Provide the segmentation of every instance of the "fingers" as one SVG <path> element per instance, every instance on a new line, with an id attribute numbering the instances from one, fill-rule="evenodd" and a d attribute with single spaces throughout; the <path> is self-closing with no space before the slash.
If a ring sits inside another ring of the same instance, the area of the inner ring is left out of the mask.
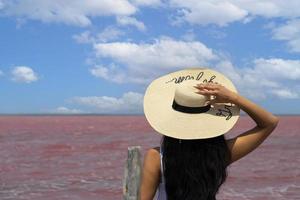
<path id="1" fill-rule="evenodd" d="M 221 86 L 215 83 L 207 83 L 205 84 L 198 84 L 194 86 L 194 87 L 200 91 L 205 91 L 210 90 L 208 91 L 215 90 L 219 90 L 219 86 Z"/>
<path id="2" fill-rule="evenodd" d="M 219 85 L 216 83 L 208 83 L 204 84 L 197 84 L 195 87 L 199 89 L 215 89 L 219 88 Z"/>
<path id="3" fill-rule="evenodd" d="M 195 93 L 203 95 L 217 95 L 219 90 L 220 85 L 216 83 L 204 83 L 206 84 L 201 83 L 194 86 L 194 87 L 199 90 L 196 92 Z"/>

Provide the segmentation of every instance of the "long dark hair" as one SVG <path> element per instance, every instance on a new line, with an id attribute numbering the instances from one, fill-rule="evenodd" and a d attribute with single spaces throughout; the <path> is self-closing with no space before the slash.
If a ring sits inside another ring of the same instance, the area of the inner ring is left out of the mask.
<path id="1" fill-rule="evenodd" d="M 163 157 L 163 165 L 166 191 L 168 200 L 216 200 L 216 195 L 220 187 L 225 181 L 227 177 L 227 167 L 231 157 L 230 152 L 226 144 L 224 135 L 223 135 L 212 138 L 191 140 L 181 140 L 173 138 L 164 135 L 162 139 Z"/>

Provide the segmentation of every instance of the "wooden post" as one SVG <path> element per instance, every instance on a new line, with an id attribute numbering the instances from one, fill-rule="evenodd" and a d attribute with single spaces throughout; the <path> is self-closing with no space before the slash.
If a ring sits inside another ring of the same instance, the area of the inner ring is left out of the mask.
<path id="1" fill-rule="evenodd" d="M 141 159 L 140 146 L 134 146 L 132 147 L 128 147 L 128 152 L 127 163 L 125 169 L 123 183 L 123 199 L 126 200 L 139 200 L 139 189 L 141 178 Z"/>

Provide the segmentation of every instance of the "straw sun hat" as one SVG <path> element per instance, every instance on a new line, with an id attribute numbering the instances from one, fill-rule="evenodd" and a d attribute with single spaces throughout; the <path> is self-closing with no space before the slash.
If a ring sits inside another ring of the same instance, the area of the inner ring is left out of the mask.
<path id="1" fill-rule="evenodd" d="M 197 94 L 198 89 L 195 88 L 196 84 L 210 82 L 221 84 L 230 90 L 237 93 L 236 89 L 232 82 L 224 75 L 216 71 L 205 68 L 190 68 L 182 70 L 176 71 L 162 76 L 152 81 L 146 90 L 144 97 L 144 104 L 143 104 L 145 116 L 151 126 L 160 134 L 180 139 L 201 139 L 214 137 L 227 133 L 234 125 L 238 119 L 240 111 L 239 107 L 231 103 L 214 104 L 213 106 L 209 105 L 207 101 L 211 96 Z"/>

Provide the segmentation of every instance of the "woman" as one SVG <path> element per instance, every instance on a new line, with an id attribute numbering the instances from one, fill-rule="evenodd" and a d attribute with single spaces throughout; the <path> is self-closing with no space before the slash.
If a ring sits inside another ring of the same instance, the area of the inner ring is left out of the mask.
<path id="1" fill-rule="evenodd" d="M 161 77 L 153 82 L 154 86 L 148 87 L 144 101 L 145 114 L 151 126 L 158 132 L 163 135 L 160 147 L 156 147 L 151 149 L 145 153 L 140 191 L 141 200 L 152 200 L 157 190 L 159 200 L 214 200 L 221 185 L 225 182 L 227 175 L 227 166 L 245 156 L 259 146 L 270 134 L 274 130 L 278 123 L 279 119 L 271 113 L 265 110 L 248 99 L 238 94 L 231 81 L 222 74 L 212 70 L 195 68 L 180 71 Z M 229 126 L 221 128 L 228 118 L 238 117 L 237 112 L 232 112 L 236 108 L 243 109 L 256 123 L 255 127 L 248 130 L 236 137 L 231 139 L 225 139 L 224 134 L 236 123 L 235 119 Z M 163 118 L 158 120 L 153 113 L 158 103 L 156 100 L 161 102 L 168 101 L 166 96 L 160 99 L 160 96 L 173 89 L 164 90 L 165 85 L 161 82 L 169 83 L 169 81 L 174 83 L 176 86 L 171 93 L 175 93 L 172 106 L 173 110 L 173 121 L 164 119 L 164 112 L 170 112 L 167 110 L 162 110 L 165 106 L 157 109 L 157 114 Z M 189 121 L 184 122 L 189 124 L 183 126 L 191 128 L 183 134 L 175 131 L 176 118 L 182 117 L 189 117 Z M 187 85 L 192 85 L 197 90 L 193 92 L 200 98 L 197 102 L 204 98 L 206 104 L 195 106 L 196 98 L 188 93 Z M 199 135 L 189 135 L 197 125 L 192 122 L 199 118 L 198 122 L 205 121 L 197 130 Z M 220 123 L 220 116 L 225 116 L 226 120 Z M 178 102 L 186 103 L 191 105 L 180 105 Z M 217 107 L 220 105 L 225 105 L 224 109 Z M 155 96 L 160 90 L 165 91 Z M 160 124 L 159 120 L 166 121 Z M 230 111 L 230 116 L 225 114 Z M 216 110 L 223 111 L 213 113 Z M 211 117 L 210 122 L 206 119 Z M 166 126 L 162 128 L 158 126 Z"/>

